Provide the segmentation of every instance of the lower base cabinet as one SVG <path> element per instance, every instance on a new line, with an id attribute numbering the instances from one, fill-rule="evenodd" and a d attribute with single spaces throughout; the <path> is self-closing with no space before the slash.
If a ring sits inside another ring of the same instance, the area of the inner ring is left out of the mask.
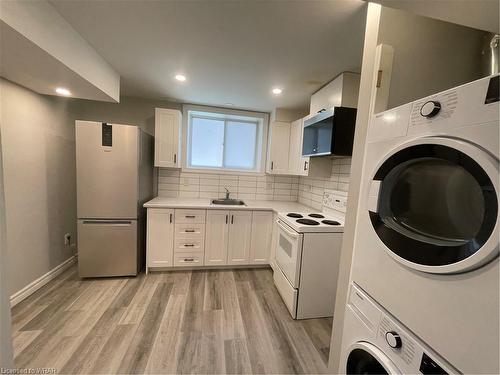
<path id="1" fill-rule="evenodd" d="M 249 259 L 251 264 L 270 264 L 270 255 L 272 247 L 273 221 L 274 216 L 273 212 L 263 211 L 254 211 L 253 214 L 251 234 L 251 241 Z"/>
<path id="2" fill-rule="evenodd" d="M 189 211 L 158 208 L 148 208 L 148 214 L 147 265 L 148 269 L 171 267 L 219 266 L 236 265 L 264 265 L 270 263 L 274 222 L 273 213 L 269 211 L 227 210 L 195 210 Z M 179 219 L 183 224 L 177 223 L 175 218 Z M 191 219 L 193 223 L 184 223 Z"/>
<path id="3" fill-rule="evenodd" d="M 235 211 L 230 213 L 228 237 L 228 253 L 227 264 L 232 265 L 241 265 L 250 264 L 251 235 L 252 231 L 252 211 Z"/>
<path id="4" fill-rule="evenodd" d="M 174 209 L 150 208 L 147 211 L 147 259 L 146 266 L 150 268 L 155 267 L 173 267 L 173 262 L 174 244 L 173 240 L 174 236 Z"/>
<path id="5" fill-rule="evenodd" d="M 228 225 L 229 221 L 229 211 L 215 210 L 208 210 L 207 215 L 205 245 L 205 266 L 223 265 L 227 264 L 227 253 L 228 233 L 229 229 Z"/>

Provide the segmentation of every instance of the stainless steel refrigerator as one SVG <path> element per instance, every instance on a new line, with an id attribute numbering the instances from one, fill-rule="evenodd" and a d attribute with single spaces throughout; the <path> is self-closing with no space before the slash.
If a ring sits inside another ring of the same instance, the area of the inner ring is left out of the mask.
<path id="1" fill-rule="evenodd" d="M 143 266 L 145 249 L 145 236 L 146 214 L 142 204 L 153 197 L 153 138 L 136 126 L 113 124 L 85 121 L 76 121 L 77 210 L 78 252 L 79 273 L 81 277 L 100 277 L 136 275 Z"/>

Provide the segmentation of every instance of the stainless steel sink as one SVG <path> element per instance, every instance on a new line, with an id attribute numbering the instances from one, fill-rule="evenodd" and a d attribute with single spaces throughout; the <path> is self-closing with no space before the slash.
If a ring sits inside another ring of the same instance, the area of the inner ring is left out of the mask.
<path id="1" fill-rule="evenodd" d="M 245 202 L 241 200 L 235 199 L 215 199 L 211 201 L 212 204 L 219 205 L 239 205 L 237 206 L 245 205 Z"/>

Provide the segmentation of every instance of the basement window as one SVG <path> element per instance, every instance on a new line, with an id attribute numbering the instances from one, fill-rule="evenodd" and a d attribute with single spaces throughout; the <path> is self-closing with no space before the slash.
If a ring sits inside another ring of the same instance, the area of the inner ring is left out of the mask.
<path id="1" fill-rule="evenodd" d="M 264 124 L 267 119 L 267 115 L 256 114 L 252 112 L 247 114 L 242 111 L 221 110 L 213 111 L 187 110 L 187 142 L 186 169 L 195 169 L 223 171 L 252 172 L 257 173 L 262 172 L 262 160 L 264 139 Z"/>

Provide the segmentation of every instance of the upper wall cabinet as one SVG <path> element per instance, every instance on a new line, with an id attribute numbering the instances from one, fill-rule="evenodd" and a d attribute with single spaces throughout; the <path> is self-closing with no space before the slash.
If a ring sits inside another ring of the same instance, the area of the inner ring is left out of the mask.
<path id="1" fill-rule="evenodd" d="M 289 170 L 289 155 L 291 124 L 288 122 L 274 121 L 270 125 L 268 148 L 268 156 L 266 172 L 270 174 L 291 174 Z"/>
<path id="2" fill-rule="evenodd" d="M 290 174 L 295 175 L 303 176 L 307 176 L 309 172 L 309 157 L 303 157 L 302 154 L 303 132 L 303 119 L 299 119 L 291 123 L 290 139 L 289 154 L 289 166 Z"/>
<path id="3" fill-rule="evenodd" d="M 155 167 L 169 167 L 173 168 L 180 167 L 180 138 L 182 122 L 182 113 L 178 110 L 155 108 L 155 159 L 154 163 Z"/>
<path id="4" fill-rule="evenodd" d="M 356 108 L 357 106 L 360 78 L 360 74 L 355 73 L 345 72 L 335 78 L 311 96 L 310 107 L 310 114 L 314 114 L 324 109 L 328 109 L 337 106 Z"/>

